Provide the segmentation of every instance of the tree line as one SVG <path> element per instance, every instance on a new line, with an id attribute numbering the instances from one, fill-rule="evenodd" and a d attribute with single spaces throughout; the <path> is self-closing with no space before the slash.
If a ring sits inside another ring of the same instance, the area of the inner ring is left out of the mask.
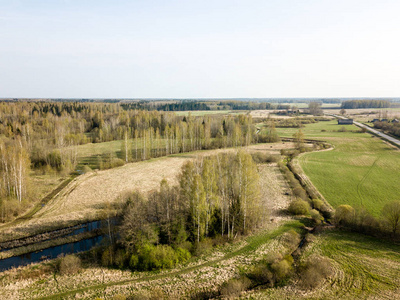
<path id="1" fill-rule="evenodd" d="M 377 122 L 374 122 L 374 127 L 378 129 L 382 129 L 382 130 L 391 134 L 397 137 L 400 137 L 400 123 L 392 123 L 379 121 L 375 121 Z"/>
<path id="2" fill-rule="evenodd" d="M 341 107 L 343 109 L 350 109 L 369 108 L 389 108 L 391 105 L 390 101 L 386 100 L 348 100 L 342 102 Z"/>

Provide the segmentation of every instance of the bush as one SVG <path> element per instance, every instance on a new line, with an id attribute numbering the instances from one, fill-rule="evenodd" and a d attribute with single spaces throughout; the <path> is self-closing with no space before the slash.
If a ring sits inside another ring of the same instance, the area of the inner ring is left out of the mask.
<path id="1" fill-rule="evenodd" d="M 130 259 L 129 265 L 132 270 L 138 269 L 143 271 L 148 270 L 154 270 L 171 268 L 177 265 L 178 263 L 187 261 L 190 257 L 190 253 L 186 250 L 178 247 L 176 251 L 171 247 L 167 245 L 160 245 L 156 246 L 147 244 L 140 248 L 137 257 L 134 253 Z"/>
<path id="2" fill-rule="evenodd" d="M 238 279 L 231 279 L 223 284 L 220 292 L 223 297 L 236 297 L 240 295 L 240 293 L 246 290 L 250 287 L 251 283 L 251 282 L 247 277 L 243 276 Z"/>
<path id="3" fill-rule="evenodd" d="M 257 152 L 256 152 L 251 154 L 253 160 L 257 163 L 266 163 L 277 162 L 280 160 L 280 156 L 278 155 L 272 155 L 267 153 Z"/>
<path id="4" fill-rule="evenodd" d="M 304 265 L 300 267 L 300 286 L 304 288 L 314 288 L 321 284 L 323 280 L 332 274 L 332 269 L 330 261 L 326 258 L 318 256 L 314 257 L 311 257 Z"/>
<path id="5" fill-rule="evenodd" d="M 339 206 L 338 206 L 335 212 L 334 218 L 337 225 L 349 225 L 353 223 L 355 218 L 355 212 L 354 208 L 349 205 L 341 205 Z"/>
<path id="6" fill-rule="evenodd" d="M 104 250 L 101 256 L 101 262 L 102 266 L 108 267 L 112 265 L 113 265 L 113 249 L 110 247 L 108 247 L 108 248 Z"/>
<path id="7" fill-rule="evenodd" d="M 177 248 L 175 251 L 179 262 L 185 262 L 190 259 L 191 255 L 189 251 L 187 249 L 181 248 Z"/>
<path id="8" fill-rule="evenodd" d="M 264 263 L 259 263 L 259 264 L 255 266 L 249 274 L 248 276 L 257 284 L 268 284 L 269 287 L 273 287 L 274 283 L 273 278 L 273 274 L 268 265 Z"/>
<path id="9" fill-rule="evenodd" d="M 195 243 L 193 249 L 192 253 L 196 256 L 206 255 L 207 254 L 211 251 L 213 246 L 212 244 L 212 240 L 208 238 L 207 238 L 197 243 Z"/>
<path id="10" fill-rule="evenodd" d="M 293 190 L 293 192 L 295 196 L 304 200 L 307 199 L 307 195 L 304 189 L 298 184 L 297 185 Z"/>
<path id="11" fill-rule="evenodd" d="M 271 264 L 271 268 L 274 278 L 275 283 L 278 284 L 282 284 L 289 277 L 292 272 L 292 268 L 293 258 L 292 260 L 288 259 L 282 259 Z"/>
<path id="12" fill-rule="evenodd" d="M 321 215 L 317 210 L 313 209 L 310 212 L 311 217 L 314 221 L 316 224 L 320 224 L 321 222 L 322 220 L 323 222 L 323 217 Z"/>
<path id="13" fill-rule="evenodd" d="M 61 258 L 59 266 L 59 271 L 61 275 L 69 275 L 77 273 L 80 270 L 81 266 L 81 262 L 80 258 L 74 255 L 65 255 L 67 256 Z"/>
<path id="14" fill-rule="evenodd" d="M 324 205 L 324 202 L 322 200 L 318 199 L 312 199 L 312 204 L 313 208 L 317 210 L 321 210 Z"/>
<path id="15" fill-rule="evenodd" d="M 133 254 L 132 254 L 129 261 L 129 266 L 131 270 L 136 270 L 138 267 L 139 261 L 139 257 L 137 255 Z"/>
<path id="16" fill-rule="evenodd" d="M 115 264 L 117 267 L 121 269 L 125 266 L 126 266 L 128 261 L 129 257 L 126 253 L 124 249 L 118 249 L 115 254 Z"/>
<path id="17" fill-rule="evenodd" d="M 300 234 L 293 230 L 291 230 L 287 232 L 282 236 L 282 241 L 286 248 L 287 247 L 291 253 L 298 245 L 300 242 L 301 238 Z"/>
<path id="18" fill-rule="evenodd" d="M 288 209 L 291 214 L 298 215 L 303 215 L 308 214 L 310 207 L 309 203 L 306 201 L 299 199 L 293 200 L 290 204 Z"/>

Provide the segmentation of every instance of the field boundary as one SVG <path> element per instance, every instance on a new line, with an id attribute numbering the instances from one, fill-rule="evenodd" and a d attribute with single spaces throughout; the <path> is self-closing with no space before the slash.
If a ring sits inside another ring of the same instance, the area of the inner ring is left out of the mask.
<path id="1" fill-rule="evenodd" d="M 334 209 L 322 194 L 315 186 L 305 173 L 301 166 L 299 159 L 302 157 L 306 154 L 311 153 L 309 152 L 305 152 L 292 159 L 288 165 L 288 166 L 291 171 L 299 181 L 300 183 L 305 189 L 310 198 L 313 198 L 313 196 L 317 196 L 318 198 L 324 202 L 324 203 L 329 209 L 333 213 Z M 331 145 L 331 148 L 317 151 L 313 151 L 313 152 L 317 152 L 328 151 L 334 150 L 334 146 Z"/>

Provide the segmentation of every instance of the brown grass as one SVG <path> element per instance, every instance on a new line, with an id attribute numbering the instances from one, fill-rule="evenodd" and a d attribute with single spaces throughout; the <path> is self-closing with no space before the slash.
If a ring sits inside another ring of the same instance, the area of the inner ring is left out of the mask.
<path id="1" fill-rule="evenodd" d="M 141 162 L 127 164 L 121 167 L 107 170 L 91 172 L 80 176 L 75 179 L 45 206 L 30 219 L 15 226 L 0 229 L 1 234 L 15 238 L 31 235 L 44 230 L 52 230 L 100 218 L 105 207 L 109 204 L 118 203 L 121 195 L 127 192 L 138 190 L 142 192 L 147 192 L 159 188 L 160 181 L 165 178 L 171 185 L 177 184 L 177 178 L 184 163 L 197 157 L 224 152 L 231 152 L 235 149 L 220 149 L 222 150 L 199 151 L 191 153 L 159 158 Z M 287 200 L 281 197 L 282 182 L 275 177 L 281 176 L 276 166 L 271 169 L 262 167 L 262 171 L 268 173 L 267 182 L 262 186 L 268 189 L 264 191 L 269 198 L 277 203 L 286 203 Z M 292 143 L 277 143 L 273 144 L 259 144 L 248 147 L 249 152 L 260 151 L 278 155 L 280 149 L 293 147 Z M 283 205 L 279 204 L 278 208 Z"/>

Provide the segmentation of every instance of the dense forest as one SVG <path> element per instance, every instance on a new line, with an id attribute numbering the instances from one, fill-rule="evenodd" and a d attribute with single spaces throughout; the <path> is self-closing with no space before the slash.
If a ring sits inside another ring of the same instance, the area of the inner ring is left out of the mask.
<path id="1" fill-rule="evenodd" d="M 58 171 L 66 175 L 75 171 L 78 163 L 78 145 L 121 140 L 121 150 L 120 157 L 100 157 L 99 167 L 107 168 L 135 161 L 172 154 L 204 149 L 212 149 L 224 147 L 240 147 L 256 142 L 275 141 L 277 137 L 273 129 L 264 135 L 257 133 L 250 115 L 242 115 L 227 117 L 218 116 L 194 117 L 190 115 L 181 117 L 169 112 L 137 110 L 125 110 L 119 103 L 77 103 L 21 102 L 11 103 L 1 102 L 0 107 L 0 177 L 0 216 L 3 221 L 16 214 L 16 208 L 27 201 L 37 200 L 29 185 L 30 177 L 36 174 L 44 174 Z"/>
<path id="2" fill-rule="evenodd" d="M 349 109 L 368 108 L 389 108 L 391 105 L 390 101 L 386 100 L 350 100 L 342 102 L 341 107 L 343 109 Z"/>

